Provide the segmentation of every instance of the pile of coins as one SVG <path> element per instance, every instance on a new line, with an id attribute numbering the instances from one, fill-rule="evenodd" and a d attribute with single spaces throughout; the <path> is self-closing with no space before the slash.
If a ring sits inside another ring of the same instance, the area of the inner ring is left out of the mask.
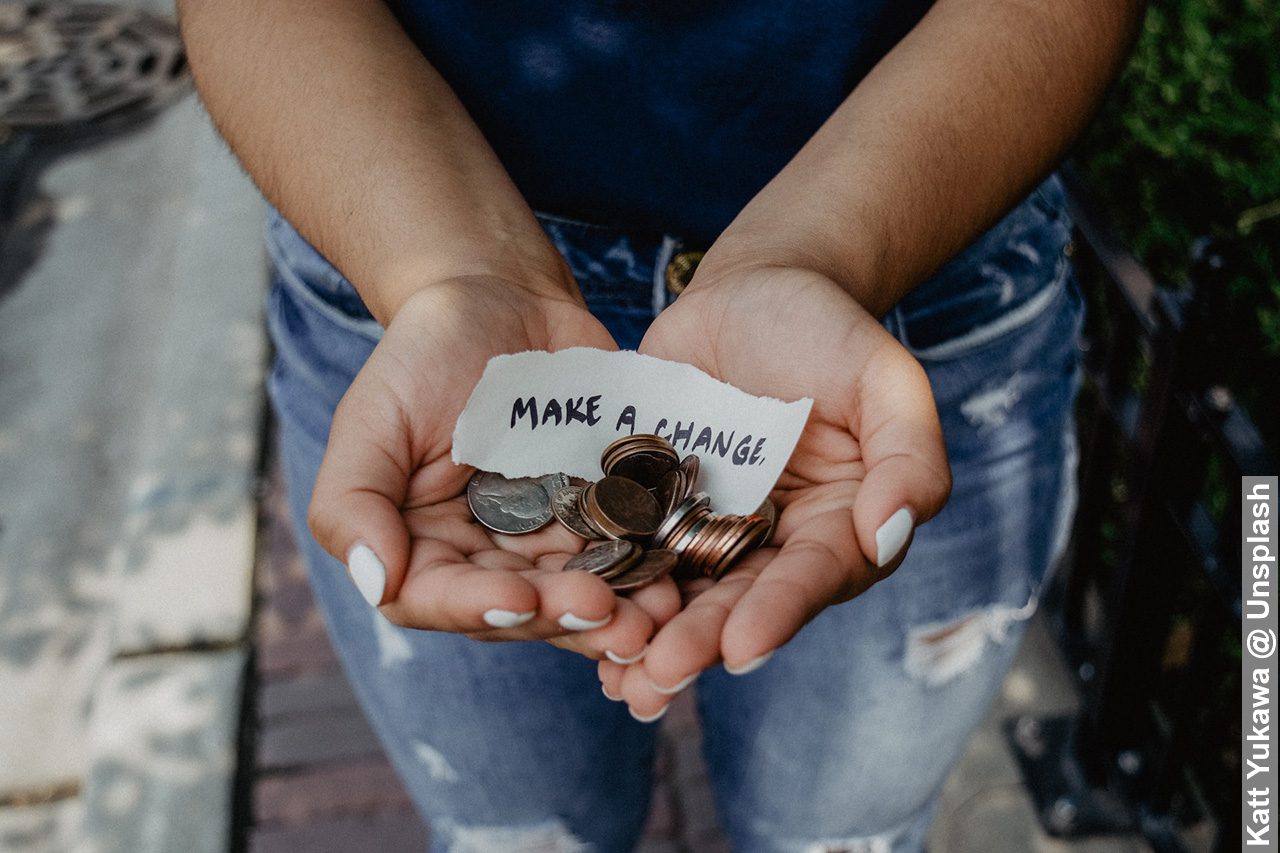
<path id="1" fill-rule="evenodd" d="M 604 450 L 600 463 L 604 476 L 596 482 L 572 481 L 562 473 L 538 478 L 507 478 L 491 472 L 477 472 L 468 485 L 468 504 L 479 522 L 493 531 L 516 535 L 540 529 L 554 518 L 582 539 L 601 542 L 570 559 L 564 569 L 592 572 L 607 581 L 617 593 L 638 589 L 674 572 L 681 578 L 720 578 L 744 555 L 769 541 L 777 514 L 768 498 L 753 515 L 717 515 L 711 511 L 709 494 L 695 491 L 700 468 L 697 455 L 681 458 L 669 442 L 659 436 L 646 434 L 620 438 Z"/>

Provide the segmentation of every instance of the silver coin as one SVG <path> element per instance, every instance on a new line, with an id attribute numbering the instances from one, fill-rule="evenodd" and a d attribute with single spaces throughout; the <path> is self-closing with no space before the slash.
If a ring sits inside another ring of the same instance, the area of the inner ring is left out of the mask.
<path id="1" fill-rule="evenodd" d="M 710 496 L 704 492 L 698 492 L 690 496 L 680 503 L 676 508 L 662 523 L 654 535 L 653 541 L 657 543 L 663 543 L 685 517 L 694 510 L 700 507 L 710 506 Z"/>
<path id="2" fill-rule="evenodd" d="M 581 512 L 579 502 L 582 491 L 582 487 L 572 485 L 561 489 L 554 494 L 551 501 L 553 514 L 559 522 L 573 533 L 585 539 L 594 541 L 606 538 L 587 523 Z"/>
<path id="3" fill-rule="evenodd" d="M 475 517 L 486 527 L 497 532 L 515 534 L 532 532 L 547 524 L 553 516 L 550 499 L 538 478 L 507 478 L 493 472 L 478 472 L 469 482 L 467 491 L 468 503 Z"/>
<path id="4" fill-rule="evenodd" d="M 638 548 L 635 544 L 624 540 L 611 540 L 600 545 L 581 552 L 570 559 L 564 566 L 564 571 L 584 571 L 601 576 L 612 576 L 614 570 L 627 563 L 629 559 L 637 554 Z"/>
<path id="5" fill-rule="evenodd" d="M 557 492 L 570 485 L 570 481 L 568 476 L 562 473 L 548 474 L 539 478 L 545 491 L 546 491 L 549 497 L 554 497 Z"/>

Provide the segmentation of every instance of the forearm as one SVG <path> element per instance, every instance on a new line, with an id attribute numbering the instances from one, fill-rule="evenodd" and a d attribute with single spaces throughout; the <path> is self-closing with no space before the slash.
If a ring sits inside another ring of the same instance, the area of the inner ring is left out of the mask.
<path id="1" fill-rule="evenodd" d="M 354 284 L 376 317 L 386 324 L 406 298 L 430 281 L 477 275 L 503 278 L 543 290 L 572 292 L 574 286 L 559 257 L 486 141 L 444 80 L 431 68 L 380 0 L 317 0 L 306 5 L 278 0 L 179 0 L 183 33 L 199 92 L 219 129 L 266 197 Z"/>
<path id="2" fill-rule="evenodd" d="M 693 287 L 731 277 L 732 270 L 755 266 L 793 266 L 815 270 L 838 282 L 877 316 L 995 221 L 1053 168 L 1089 118 L 1124 58 L 1142 13 L 1141 0 L 1076 0 L 1042 4 L 1033 0 L 939 0 L 918 26 L 880 62 L 781 173 L 755 197 L 711 248 L 696 275 Z"/>

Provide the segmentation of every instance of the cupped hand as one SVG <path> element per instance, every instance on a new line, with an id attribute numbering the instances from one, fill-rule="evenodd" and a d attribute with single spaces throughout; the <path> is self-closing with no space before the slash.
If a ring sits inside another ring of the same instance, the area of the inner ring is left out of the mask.
<path id="1" fill-rule="evenodd" d="M 464 492 L 473 469 L 452 462 L 452 433 L 458 416 L 492 355 L 532 350 L 553 351 L 574 346 L 616 349 L 606 329 L 570 293 L 540 292 L 507 281 L 475 276 L 431 284 L 404 302 L 337 408 L 309 509 L 308 523 L 319 544 L 346 564 L 358 588 L 390 621 L 406 627 L 455 632 L 490 640 L 545 638 L 595 658 L 629 659 L 640 653 L 659 621 L 672 615 L 680 604 L 673 583 L 659 585 L 630 600 L 616 598 L 605 582 L 587 573 L 560 571 L 567 558 L 582 549 L 582 541 L 556 523 L 526 536 L 509 536 L 489 531 L 473 519 Z"/>
<path id="2" fill-rule="evenodd" d="M 731 672 L 752 669 L 826 607 L 849 600 L 892 572 L 905 554 L 913 528 L 938 512 L 948 497 L 951 483 L 941 429 L 926 375 L 917 361 L 869 314 L 829 278 L 803 269 L 771 267 L 738 271 L 705 285 L 697 281 L 654 322 L 640 347 L 644 353 L 691 364 L 750 393 L 792 400 L 808 396 L 815 400 L 808 424 L 771 497 L 780 511 L 771 546 L 754 553 L 716 584 L 705 588 L 657 632 L 643 661 L 628 667 L 604 660 L 599 671 L 606 693 L 626 699 L 635 714 L 646 718 L 662 710 L 678 687 L 721 660 Z"/>

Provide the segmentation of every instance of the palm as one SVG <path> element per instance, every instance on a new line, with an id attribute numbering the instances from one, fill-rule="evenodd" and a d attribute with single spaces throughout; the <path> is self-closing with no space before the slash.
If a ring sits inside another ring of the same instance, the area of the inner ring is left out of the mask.
<path id="1" fill-rule="evenodd" d="M 346 516 L 361 516 L 364 529 L 352 534 L 376 540 L 378 554 L 388 568 L 382 613 L 401 625 L 505 638 L 562 635 L 557 616 L 566 613 L 622 614 L 606 584 L 589 575 L 559 572 L 566 558 L 582 548 L 579 538 L 555 525 L 528 536 L 507 536 L 489 531 L 473 519 L 463 493 L 473 470 L 452 462 L 452 433 L 458 417 L 491 356 L 528 350 L 557 350 L 572 346 L 615 348 L 611 337 L 581 304 L 569 298 L 539 296 L 506 283 L 475 279 L 434 285 L 405 303 L 335 413 L 329 446 L 312 503 L 312 526 L 321 542 L 338 554 L 345 545 L 333 531 L 349 527 Z M 538 613 L 517 635 L 497 630 L 481 616 L 492 609 L 513 613 Z M 631 613 L 621 632 L 649 636 L 648 617 Z M 660 610 L 667 607 L 660 592 L 641 600 Z M 382 529 L 369 532 L 370 518 Z"/>
<path id="2" fill-rule="evenodd" d="M 888 572 L 876 567 L 876 527 L 903 504 L 904 492 L 928 490 L 916 505 L 941 504 L 949 484 L 937 418 L 923 370 L 895 340 L 833 282 L 804 270 L 776 269 L 745 274 L 729 283 L 688 291 L 654 323 L 640 348 L 658 357 L 687 362 L 750 393 L 786 399 L 814 398 L 811 418 L 771 497 L 781 510 L 773 546 L 754 555 L 700 596 L 657 634 L 643 666 L 651 681 L 668 685 L 723 658 L 740 664 L 785 642 L 823 607 L 855 596 Z M 926 467 L 922 477 L 919 459 L 907 459 L 902 447 L 920 446 Z"/>

